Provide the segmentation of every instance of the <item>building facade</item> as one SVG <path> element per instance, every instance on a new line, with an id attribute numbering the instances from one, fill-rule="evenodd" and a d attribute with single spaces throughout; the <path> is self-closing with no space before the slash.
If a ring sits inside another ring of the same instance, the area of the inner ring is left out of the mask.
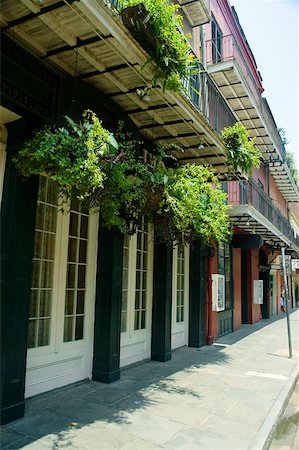
<path id="1" fill-rule="evenodd" d="M 289 202 L 299 202 L 298 188 L 285 161 L 285 150 L 267 102 L 262 96 L 263 87 L 253 56 L 234 10 L 227 1 L 180 1 L 184 18 L 184 33 L 191 33 L 190 43 L 201 64 L 200 73 L 188 79 L 184 90 L 177 94 L 152 85 L 149 67 L 144 65 L 148 58 L 146 51 L 123 24 L 117 0 L 45 1 L 41 4 L 30 0 L 2 2 L 1 95 L 1 287 L 1 422 L 6 423 L 24 415 L 25 398 L 74 382 L 90 378 L 108 383 L 119 379 L 121 367 L 151 358 L 166 363 L 174 349 L 186 345 L 197 347 L 212 343 L 219 336 L 237 329 L 244 323 L 252 323 L 279 313 L 279 300 L 282 280 L 275 262 L 282 246 L 295 256 L 299 251 L 299 241 L 289 221 Z M 217 248 L 205 247 L 199 239 L 183 247 L 155 243 L 151 225 L 143 221 L 133 236 L 124 236 L 117 231 L 104 229 L 97 214 L 91 214 L 73 197 L 68 213 L 61 212 L 57 186 L 46 177 L 33 177 L 24 182 L 17 173 L 13 158 L 33 132 L 48 123 L 58 123 L 65 114 L 77 119 L 86 108 L 95 111 L 109 130 L 115 131 L 119 120 L 147 145 L 176 143 L 185 150 L 175 154 L 180 163 L 211 165 L 219 176 L 232 207 L 230 213 L 234 228 L 233 241 Z M 227 162 L 226 150 L 220 136 L 220 130 L 238 121 L 249 129 L 263 155 L 263 165 L 249 178 L 232 171 Z"/>

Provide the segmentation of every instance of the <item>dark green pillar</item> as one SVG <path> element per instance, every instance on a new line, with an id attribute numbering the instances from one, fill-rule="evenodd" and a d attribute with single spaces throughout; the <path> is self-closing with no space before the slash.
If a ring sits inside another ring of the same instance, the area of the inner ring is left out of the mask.
<path id="1" fill-rule="evenodd" d="M 93 373 L 93 379 L 102 382 L 109 383 L 119 379 L 120 375 L 119 360 L 120 362 L 120 326 L 121 314 L 122 280 L 123 242 L 124 238 L 122 234 L 116 230 L 108 230 L 100 225 L 99 230 L 99 241 L 97 269 L 97 282 L 96 293 L 95 316 L 94 350 Z"/>
<path id="2" fill-rule="evenodd" d="M 24 416 L 24 401 L 27 343 L 29 305 L 32 271 L 36 203 L 38 186 L 38 177 L 32 177 L 28 181 L 22 182 L 11 159 L 21 146 L 18 142 L 23 137 L 28 124 L 20 120 L 8 127 L 8 141 L 1 214 L 1 366 L 1 397 L 0 401 L 1 409 L 1 424 L 7 423 Z"/>
<path id="3" fill-rule="evenodd" d="M 189 290 L 189 346 L 198 348 L 205 345 L 206 326 L 205 325 L 205 301 L 206 279 L 206 258 L 203 247 L 199 241 L 193 241 L 190 246 L 190 267 Z"/>
<path id="4" fill-rule="evenodd" d="M 172 246 L 160 243 L 155 245 L 154 252 L 153 294 L 153 304 L 152 327 L 152 352 L 151 357 L 153 360 L 165 362 L 171 359 L 171 322 L 172 300 L 172 272 L 173 250 Z"/>

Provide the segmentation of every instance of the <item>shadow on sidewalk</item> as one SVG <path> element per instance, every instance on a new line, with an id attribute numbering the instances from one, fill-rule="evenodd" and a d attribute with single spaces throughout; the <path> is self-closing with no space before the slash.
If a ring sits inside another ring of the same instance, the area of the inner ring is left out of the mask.
<path id="1" fill-rule="evenodd" d="M 190 377 L 194 380 L 200 367 L 211 365 L 226 364 L 231 360 L 220 348 L 212 347 L 203 347 L 199 349 L 184 347 L 173 352 L 172 359 L 166 363 L 151 361 L 145 362 L 122 370 L 121 379 L 109 385 L 94 381 L 88 381 L 75 384 L 33 397 L 26 401 L 26 408 L 25 417 L 10 424 L 2 427 L 2 449 L 9 448 L 18 449 L 36 441 L 34 448 L 40 443 L 40 448 L 51 448 L 72 447 L 72 439 L 83 431 L 84 427 L 88 427 L 88 434 L 99 433 L 99 429 L 113 423 L 126 425 L 131 423 L 131 416 L 137 413 L 146 413 L 147 409 L 158 407 L 164 402 L 170 405 L 174 402 L 179 403 L 184 399 L 184 405 L 193 408 L 198 405 L 198 401 L 206 394 L 202 392 L 203 385 L 198 383 L 198 388 L 194 389 L 194 381 L 189 383 Z M 117 439 L 112 428 L 111 433 L 111 439 Z M 145 415 L 147 423 L 151 415 Z M 210 376 L 207 375 L 207 384 Z"/>

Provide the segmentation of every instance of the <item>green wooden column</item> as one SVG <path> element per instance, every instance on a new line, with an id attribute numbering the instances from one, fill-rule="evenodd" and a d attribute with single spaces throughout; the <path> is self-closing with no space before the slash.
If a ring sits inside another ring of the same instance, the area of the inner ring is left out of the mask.
<path id="1" fill-rule="evenodd" d="M 160 243 L 155 245 L 154 252 L 153 297 L 152 333 L 152 348 L 151 359 L 164 362 L 171 359 L 171 322 L 172 300 L 172 272 L 173 250 L 172 246 Z"/>
<path id="2" fill-rule="evenodd" d="M 27 342 L 30 291 L 31 285 L 36 204 L 38 187 L 38 177 L 30 178 L 27 182 L 22 182 L 16 171 L 12 158 L 20 146 L 17 141 L 21 139 L 27 127 L 23 120 L 8 127 L 8 138 L 7 155 L 1 213 L 1 365 L 1 396 L 0 400 L 1 410 L 1 424 L 7 423 L 24 416 L 24 400 Z"/>
<path id="3" fill-rule="evenodd" d="M 190 261 L 189 284 L 189 346 L 198 348 L 205 345 L 206 328 L 205 319 L 205 300 L 206 278 L 206 258 L 203 247 L 198 240 L 191 243 L 190 248 Z"/>
<path id="4" fill-rule="evenodd" d="M 123 242 L 124 236 L 116 230 L 108 230 L 100 225 L 99 230 L 99 241 L 97 267 L 97 283 L 96 292 L 95 315 L 94 350 L 93 373 L 93 379 L 102 382 L 109 383 L 119 379 L 120 375 L 119 360 L 120 362 L 120 326 L 121 314 L 122 280 Z"/>

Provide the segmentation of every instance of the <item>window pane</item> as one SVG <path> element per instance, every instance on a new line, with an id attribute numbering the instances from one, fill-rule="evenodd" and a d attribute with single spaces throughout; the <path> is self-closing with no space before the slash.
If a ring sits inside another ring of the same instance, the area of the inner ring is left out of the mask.
<path id="1" fill-rule="evenodd" d="M 77 294 L 77 304 L 76 313 L 79 314 L 84 314 L 84 310 L 85 296 L 85 291 L 78 291 Z"/>
<path id="2" fill-rule="evenodd" d="M 65 315 L 70 315 L 74 314 L 74 291 L 72 290 L 68 290 L 66 291 L 65 308 Z"/>
<path id="3" fill-rule="evenodd" d="M 51 314 L 51 306 L 52 296 L 52 292 L 48 290 L 41 290 L 40 293 L 40 304 L 39 317 L 49 317 Z"/>
<path id="4" fill-rule="evenodd" d="M 38 339 L 38 346 L 44 346 L 49 345 L 50 337 L 50 319 L 41 319 L 39 320 Z"/>
<path id="5" fill-rule="evenodd" d="M 88 217 L 86 216 L 81 216 L 81 221 L 80 236 L 87 239 L 88 235 Z"/>
<path id="6" fill-rule="evenodd" d="M 64 322 L 64 342 L 67 342 L 72 341 L 73 327 L 73 317 L 65 317 Z"/>
<path id="7" fill-rule="evenodd" d="M 126 290 L 123 290 L 122 295 L 122 309 L 123 311 L 127 309 L 127 295 L 128 295 Z"/>
<path id="8" fill-rule="evenodd" d="M 81 240 L 80 240 L 79 251 L 79 262 L 81 263 L 85 263 L 87 258 L 87 241 Z"/>
<path id="9" fill-rule="evenodd" d="M 128 248 L 124 248 L 123 253 L 123 266 L 124 268 L 128 268 L 129 260 L 129 250 Z"/>
<path id="10" fill-rule="evenodd" d="M 45 233 L 44 232 L 43 248 L 41 254 L 42 254 L 41 257 L 45 259 L 52 260 L 54 260 L 55 246 L 55 234 Z"/>
<path id="11" fill-rule="evenodd" d="M 139 311 L 135 311 L 134 324 L 134 328 L 135 330 L 139 329 L 139 319 L 140 313 Z"/>
<path id="12" fill-rule="evenodd" d="M 84 316 L 77 316 L 76 319 L 76 325 L 75 336 L 75 340 L 78 340 L 83 339 L 83 332 Z"/>
<path id="13" fill-rule="evenodd" d="M 141 329 L 145 329 L 146 327 L 146 311 L 141 311 Z"/>
<path id="14" fill-rule="evenodd" d="M 52 288 L 53 282 L 53 263 L 49 261 L 42 261 L 41 266 L 41 278 L 40 287 L 43 288 Z"/>
<path id="15" fill-rule="evenodd" d="M 57 208 L 52 206 L 46 205 L 44 206 L 45 210 L 44 227 L 44 229 L 45 231 L 54 232 L 56 231 L 56 222 L 57 216 L 56 218 L 57 212 Z"/>
<path id="16" fill-rule="evenodd" d="M 139 291 L 135 293 L 135 310 L 138 310 L 140 307 L 140 293 Z"/>
<path id="17" fill-rule="evenodd" d="M 28 342 L 27 344 L 28 348 L 34 348 L 35 346 L 35 334 L 36 330 L 37 320 L 29 320 L 28 329 Z"/>
<path id="18" fill-rule="evenodd" d="M 70 236 L 78 236 L 78 219 L 79 217 L 77 213 L 71 212 L 70 215 L 70 224 L 69 226 L 70 230 L 69 232 Z"/>
<path id="19" fill-rule="evenodd" d="M 42 249 L 43 233 L 39 231 L 37 231 L 35 232 L 34 243 L 34 258 L 41 258 L 42 254 Z"/>
<path id="20" fill-rule="evenodd" d="M 68 261 L 71 262 L 76 262 L 77 260 L 77 239 L 73 238 L 71 238 L 69 239 L 68 250 Z"/>
<path id="21" fill-rule="evenodd" d="M 142 309 L 146 309 L 146 291 L 142 291 Z"/>
<path id="22" fill-rule="evenodd" d="M 34 318 L 37 317 L 38 300 L 39 296 L 39 291 L 37 290 L 32 290 L 31 292 L 31 296 L 29 306 L 29 316 L 30 318 Z"/>
<path id="23" fill-rule="evenodd" d="M 34 260 L 33 263 L 32 284 L 32 287 L 35 288 L 35 287 L 38 288 L 40 283 L 39 277 L 40 273 L 40 268 L 41 262 L 38 260 Z"/>
<path id="24" fill-rule="evenodd" d="M 121 332 L 126 332 L 127 330 L 127 313 L 126 311 L 122 311 L 121 316 Z"/>
<path id="25" fill-rule="evenodd" d="M 36 219 L 35 228 L 38 230 L 43 230 L 44 228 L 44 215 L 45 205 L 42 203 L 38 202 L 37 205 L 36 215 Z"/>
<path id="26" fill-rule="evenodd" d="M 141 286 L 140 285 L 140 281 L 141 275 L 140 271 L 137 271 L 136 274 L 136 289 L 139 290 Z"/>
<path id="27" fill-rule="evenodd" d="M 74 288 L 75 286 L 75 267 L 77 267 L 73 264 L 68 264 L 67 273 L 67 287 L 70 288 Z"/>
<path id="28" fill-rule="evenodd" d="M 80 265 L 78 268 L 78 288 L 85 288 L 85 282 L 86 266 Z"/>

